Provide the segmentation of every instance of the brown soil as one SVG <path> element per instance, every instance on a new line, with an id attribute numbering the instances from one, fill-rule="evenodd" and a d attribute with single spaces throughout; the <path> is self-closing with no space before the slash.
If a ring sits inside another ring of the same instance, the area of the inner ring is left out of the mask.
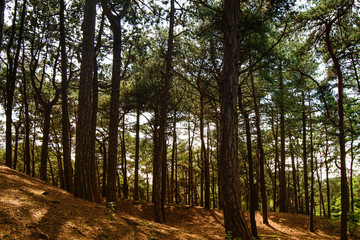
<path id="1" fill-rule="evenodd" d="M 142 239 L 225 239 L 222 212 L 214 210 L 207 210 L 203 208 L 174 205 L 166 206 L 166 224 L 158 224 L 152 221 L 153 217 L 153 211 L 152 204 L 133 201 L 119 201 L 117 212 L 112 212 L 103 206 L 85 201 L 75 197 L 63 190 L 3 166 L 0 166 L 0 238 L 5 239 Z M 269 212 L 269 225 L 262 224 L 262 217 L 260 213 L 256 215 L 258 230 L 261 239 L 334 239 L 339 237 L 339 222 L 321 218 L 316 218 L 315 224 L 316 232 L 311 234 L 308 230 L 309 226 L 309 216 L 301 215 Z"/>

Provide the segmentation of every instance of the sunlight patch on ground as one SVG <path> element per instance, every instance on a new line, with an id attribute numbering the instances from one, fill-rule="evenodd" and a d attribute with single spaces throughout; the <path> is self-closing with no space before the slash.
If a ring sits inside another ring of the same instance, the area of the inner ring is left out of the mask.
<path id="1" fill-rule="evenodd" d="M 33 221 L 37 221 L 37 222 L 41 221 L 44 216 L 48 213 L 48 209 L 46 208 L 44 209 L 30 209 L 29 212 L 31 216 Z"/>

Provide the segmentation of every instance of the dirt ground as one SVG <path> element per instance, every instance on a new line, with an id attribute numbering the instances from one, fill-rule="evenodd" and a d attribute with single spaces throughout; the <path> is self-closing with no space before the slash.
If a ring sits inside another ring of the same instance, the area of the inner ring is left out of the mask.
<path id="1" fill-rule="evenodd" d="M 119 201 L 117 212 L 110 211 L 102 205 L 91 203 L 75 197 L 65 191 L 16 171 L 0 165 L 0 238 L 5 239 L 116 239 L 147 239 L 151 240 L 170 239 L 225 239 L 225 234 L 223 224 L 223 216 L 221 211 L 203 209 L 205 208 L 174 205 L 166 207 L 166 224 L 158 224 L 153 221 L 153 209 L 152 204 L 133 201 Z M 269 212 L 269 225 L 262 224 L 262 214 L 257 213 L 256 218 L 260 239 L 337 239 L 340 231 L 339 222 L 321 218 L 315 218 L 315 233 L 309 232 L 309 217 L 304 215 Z M 353 237 L 349 239 L 360 239 Z"/>

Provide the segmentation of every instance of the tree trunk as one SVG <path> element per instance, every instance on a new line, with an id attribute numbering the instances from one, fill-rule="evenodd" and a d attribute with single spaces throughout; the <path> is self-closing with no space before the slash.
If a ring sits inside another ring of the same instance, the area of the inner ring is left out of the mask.
<path id="1" fill-rule="evenodd" d="M 41 158 L 40 163 L 41 161 L 40 170 L 40 179 L 46 182 L 47 182 L 47 171 L 48 151 L 49 134 L 50 128 L 50 123 L 51 107 L 53 106 L 43 106 L 44 108 L 44 115 L 43 132 L 43 136 L 41 152 Z"/>
<path id="2" fill-rule="evenodd" d="M 295 207 L 295 213 L 297 214 L 299 213 L 299 209 L 297 195 L 298 195 L 297 190 L 297 173 L 295 163 L 295 159 L 293 146 L 291 132 L 289 137 L 290 143 L 290 153 L 292 165 L 292 171 L 293 189 L 293 196 Z"/>
<path id="3" fill-rule="evenodd" d="M 313 140 L 312 121 L 312 114 L 310 102 L 310 92 L 309 94 L 309 118 L 310 138 L 310 169 L 311 173 L 310 180 L 310 195 L 311 193 L 310 200 L 310 231 L 313 232 L 314 232 L 314 207 L 315 209 L 314 202 L 314 168 L 313 145 Z"/>
<path id="4" fill-rule="evenodd" d="M 61 93 L 62 99 L 61 103 L 62 107 L 62 117 L 61 121 L 62 127 L 62 135 L 63 157 L 64 171 L 65 189 L 69 192 L 73 193 L 73 171 L 71 159 L 70 139 L 69 134 L 70 123 L 69 122 L 68 97 L 68 93 L 67 91 L 68 87 L 67 72 L 67 62 L 66 45 L 65 22 L 65 5 L 64 0 L 60 0 L 60 36 L 61 58 Z"/>
<path id="5" fill-rule="evenodd" d="M 125 128 L 125 114 L 123 115 L 122 124 L 122 135 L 121 144 L 122 162 L 123 181 L 123 194 L 125 199 L 129 198 L 128 197 L 128 187 L 127 168 L 127 164 L 126 153 L 125 134 L 126 129 Z"/>
<path id="6" fill-rule="evenodd" d="M 350 197 L 351 203 L 350 208 L 351 206 L 350 210 L 353 214 L 354 210 L 354 199 L 353 182 L 353 172 L 354 154 L 354 132 L 353 128 L 352 121 L 350 121 L 350 126 L 351 144 L 350 150 L 351 154 L 350 171 L 349 181 L 350 183 Z"/>
<path id="7" fill-rule="evenodd" d="M 30 160 L 31 162 L 30 147 L 30 124 L 29 109 L 29 105 L 27 95 L 27 79 L 25 73 L 25 67 L 24 62 L 25 58 L 24 57 L 22 63 L 23 83 L 23 94 L 22 92 L 24 109 L 25 121 L 25 133 L 24 152 L 24 170 L 27 175 L 30 175 L 30 171 L 31 165 Z"/>
<path id="8" fill-rule="evenodd" d="M 199 127 L 200 129 L 201 153 L 202 158 L 201 161 L 203 164 L 204 169 L 203 169 L 205 184 L 205 197 L 204 201 L 205 205 L 204 205 L 206 209 L 210 209 L 210 185 L 209 164 L 209 160 L 205 145 L 204 136 L 204 98 L 202 93 L 200 91 L 200 125 Z"/>
<path id="9" fill-rule="evenodd" d="M 91 130 L 92 108 L 93 74 L 94 68 L 94 46 L 95 28 L 96 6 L 96 0 L 86 0 L 84 12 L 83 31 L 82 53 L 82 57 L 80 75 L 78 117 L 76 131 L 76 148 L 75 173 L 74 196 L 93 201 L 93 196 L 91 190 L 91 181 L 92 183 L 90 172 L 91 172 L 89 160 L 91 157 L 91 151 L 92 143 L 88 140 L 92 138 Z"/>
<path id="10" fill-rule="evenodd" d="M 325 164 L 326 176 L 326 181 L 327 189 L 326 187 L 327 195 L 327 202 L 328 218 L 331 218 L 331 214 L 330 207 L 331 209 L 330 198 L 330 188 L 329 173 L 328 158 L 327 160 L 328 154 L 328 135 L 326 122 L 324 126 L 325 134 L 325 153 L 324 160 Z"/>
<path id="11" fill-rule="evenodd" d="M 239 108 L 242 114 L 243 114 L 245 124 L 246 140 L 247 149 L 248 171 L 249 181 L 250 203 L 250 215 L 251 229 L 252 235 L 254 238 L 258 238 L 256 223 L 255 215 L 256 211 L 256 202 L 258 202 L 258 199 L 256 195 L 256 187 L 254 181 L 254 170 L 253 163 L 252 148 L 250 126 L 249 114 L 248 113 L 245 109 L 242 103 L 242 95 L 241 86 L 239 83 L 238 92 L 238 102 Z"/>
<path id="12" fill-rule="evenodd" d="M 224 0 L 224 16 L 223 20 L 224 42 L 223 73 L 223 77 L 220 84 L 220 107 L 221 115 L 220 128 L 220 148 L 219 171 L 219 175 L 221 186 L 221 200 L 224 213 L 224 220 L 226 233 L 231 233 L 233 238 L 241 238 L 244 240 L 250 239 L 251 235 L 243 213 L 241 209 L 240 186 L 238 158 L 237 139 L 238 128 L 237 109 L 238 77 L 238 42 L 239 0 Z"/>
<path id="13" fill-rule="evenodd" d="M 165 222 L 165 213 L 164 206 L 166 198 L 166 164 L 167 160 L 166 153 L 166 130 L 167 114 L 167 110 L 171 80 L 172 65 L 173 43 L 173 37 L 175 14 L 175 6 L 174 0 L 170 0 L 170 17 L 168 37 L 167 47 L 167 51 L 165 57 L 166 63 L 164 81 L 161 87 L 160 93 L 161 99 L 160 107 L 158 123 L 158 129 L 156 130 L 158 137 L 157 136 L 158 145 L 154 144 L 154 148 L 157 147 L 159 148 L 153 152 L 159 151 L 154 156 L 154 170 L 155 170 L 153 178 L 159 178 L 153 186 L 156 196 L 154 204 L 154 217 L 156 222 L 161 223 Z"/>
<path id="14" fill-rule="evenodd" d="M 307 155 L 307 147 L 306 128 L 306 115 L 305 98 L 305 94 L 306 93 L 302 92 L 302 127 L 303 141 L 302 145 L 303 147 L 303 165 L 304 171 L 303 169 L 304 177 L 304 182 L 305 202 L 305 214 L 308 215 L 309 215 L 309 205 L 308 186 L 308 178 Z"/>
<path id="15" fill-rule="evenodd" d="M 261 199 L 262 204 L 263 222 L 264 224 L 268 224 L 267 207 L 266 185 L 265 184 L 265 155 L 262 141 L 262 137 L 260 123 L 260 113 L 258 105 L 258 101 L 255 87 L 253 73 L 251 68 L 251 85 L 253 101 L 254 105 L 255 115 L 255 121 L 257 137 L 257 145 L 259 152 L 260 177 Z"/>
<path id="16" fill-rule="evenodd" d="M 172 147 L 171 164 L 171 168 L 170 187 L 170 194 L 169 203 L 173 203 L 174 201 L 174 188 L 176 191 L 174 184 L 176 180 L 176 179 L 173 178 L 178 174 L 175 174 L 175 164 L 176 166 L 175 159 L 175 154 L 177 146 L 177 142 L 176 125 L 177 120 L 176 115 L 177 114 L 176 110 L 174 110 L 173 129 L 173 133 L 172 140 L 173 140 Z M 176 196 L 176 193 L 175 194 Z"/>
<path id="17" fill-rule="evenodd" d="M 21 120 L 21 116 L 19 120 L 16 124 L 14 122 L 13 124 L 15 128 L 15 145 L 14 154 L 13 169 L 16 169 L 17 165 L 18 157 L 18 147 L 19 135 L 19 131 L 22 124 Z"/>
<path id="18" fill-rule="evenodd" d="M 6 138 L 6 166 L 12 168 L 12 129 L 11 131 L 12 125 L 12 114 L 14 97 L 15 89 L 15 84 L 17 77 L 17 69 L 19 60 L 20 52 L 24 29 L 24 25 L 26 13 L 26 5 L 28 1 L 24 0 L 23 5 L 21 16 L 19 33 L 18 40 L 15 53 L 15 56 L 11 56 L 11 52 L 10 50 L 13 46 L 14 37 L 15 33 L 16 22 L 17 0 L 15 3 L 14 12 L 15 10 L 12 28 L 12 34 L 10 37 L 9 43 L 7 47 L 7 54 L 9 69 L 7 74 L 6 87 L 6 106 L 5 110 L 6 118 L 6 128 L 5 132 Z"/>
<path id="19" fill-rule="evenodd" d="M 274 176 L 273 197 L 273 211 L 276 212 L 277 200 L 277 176 L 279 163 L 278 138 L 278 124 L 276 124 L 276 128 L 274 122 L 275 120 L 273 115 L 275 114 L 273 112 L 271 121 L 272 127 L 272 132 L 275 144 L 275 155 L 274 160 L 275 164 L 274 169 Z"/>
<path id="20" fill-rule="evenodd" d="M 116 193 L 117 157 L 118 135 L 119 113 L 120 84 L 121 56 L 121 36 L 120 21 L 118 20 L 117 25 L 112 25 L 113 39 L 113 65 L 112 69 L 111 92 L 110 112 L 109 135 L 108 164 L 107 173 L 107 185 L 106 195 L 107 203 L 116 202 Z"/>
<path id="21" fill-rule="evenodd" d="M 326 46 L 329 54 L 334 64 L 334 66 L 338 80 L 338 85 L 337 83 L 338 91 L 338 112 L 339 120 L 338 124 L 339 138 L 340 158 L 341 166 L 341 240 L 345 240 L 348 239 L 347 232 L 347 212 L 349 207 L 348 190 L 348 186 L 346 170 L 346 157 L 344 123 L 343 95 L 343 79 L 341 67 L 338 59 L 335 54 L 330 38 L 330 36 L 332 29 L 332 24 L 338 19 L 333 19 L 335 20 L 325 24 L 326 29 L 325 32 L 325 36 Z"/>
<path id="22" fill-rule="evenodd" d="M 191 202 L 192 191 L 193 179 L 193 161 L 192 163 L 193 157 L 193 153 L 192 149 L 193 137 L 191 137 L 191 130 L 190 119 L 190 115 L 189 113 L 188 128 L 188 191 L 187 196 L 188 194 L 188 200 L 185 201 L 185 205 L 187 202 L 190 206 Z M 202 176 L 202 175 L 203 174 L 199 175 Z M 201 169 L 200 171 L 202 171 Z"/>
<path id="23" fill-rule="evenodd" d="M 286 186 L 286 168 L 285 164 L 286 160 L 285 149 L 285 118 L 284 93 L 284 89 L 282 71 L 282 63 L 280 63 L 280 79 L 279 88 L 280 94 L 280 103 L 279 101 L 280 107 L 280 156 L 281 162 L 280 160 L 279 182 L 280 191 L 279 198 L 279 211 L 282 212 L 287 212 L 286 195 L 287 195 Z"/>
<path id="24" fill-rule="evenodd" d="M 0 0 L 0 45 L 2 45 L 3 35 L 4 18 L 4 16 L 6 4 L 5 0 Z"/>
<path id="25" fill-rule="evenodd" d="M 135 156 L 134 183 L 134 200 L 139 200 L 138 188 L 139 176 L 139 150 L 140 138 L 139 134 L 140 130 L 140 111 L 141 110 L 137 109 L 136 114 L 136 124 L 135 129 L 136 133 L 135 140 Z"/>

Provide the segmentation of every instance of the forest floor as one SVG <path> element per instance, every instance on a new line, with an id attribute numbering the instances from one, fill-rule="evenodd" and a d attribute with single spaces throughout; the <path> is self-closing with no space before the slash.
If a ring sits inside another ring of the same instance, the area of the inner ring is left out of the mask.
<path id="1" fill-rule="evenodd" d="M 169 240 L 174 239 L 225 239 L 222 211 L 203 209 L 205 208 L 174 205 L 166 207 L 166 224 L 158 224 L 152 221 L 153 215 L 153 209 L 152 204 L 133 201 L 119 201 L 117 211 L 111 211 L 102 205 L 91 203 L 73 196 L 65 191 L 19 172 L 0 165 L 0 239 L 94 239 L 148 239 L 157 240 L 164 239 Z M 339 222 L 322 218 L 315 217 L 315 233 L 309 232 L 309 217 L 304 215 L 269 212 L 269 225 L 262 224 L 262 217 L 260 213 L 256 215 L 258 230 L 261 239 L 337 239 L 340 233 Z M 353 236 L 349 239 L 360 239 Z M 248 211 L 245 215 L 248 219 Z"/>

